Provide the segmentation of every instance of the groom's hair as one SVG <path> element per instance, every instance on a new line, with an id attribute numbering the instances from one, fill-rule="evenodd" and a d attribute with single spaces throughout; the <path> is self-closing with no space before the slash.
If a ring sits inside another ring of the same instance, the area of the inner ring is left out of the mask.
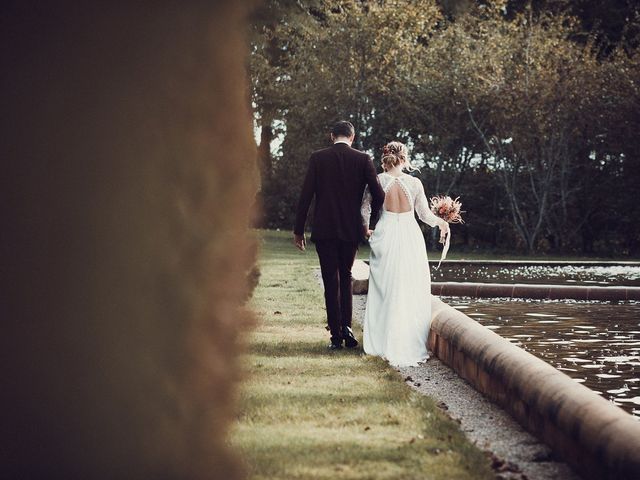
<path id="1" fill-rule="evenodd" d="M 347 121 L 339 121 L 332 127 L 331 132 L 335 138 L 340 136 L 345 137 L 350 137 L 355 134 L 355 130 L 353 124 Z"/>

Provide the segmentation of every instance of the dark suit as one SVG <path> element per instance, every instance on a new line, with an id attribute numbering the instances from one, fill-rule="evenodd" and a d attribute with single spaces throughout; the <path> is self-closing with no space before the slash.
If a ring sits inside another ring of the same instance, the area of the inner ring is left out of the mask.
<path id="1" fill-rule="evenodd" d="M 324 286 L 328 325 L 331 332 L 332 342 L 340 342 L 342 326 L 351 326 L 352 310 L 351 270 L 359 242 L 363 239 L 365 234 L 360 211 L 365 186 L 368 185 L 372 195 L 372 212 L 378 212 L 384 202 L 384 192 L 380 186 L 371 158 L 367 154 L 354 149 L 343 143 L 337 143 L 330 147 L 315 152 L 310 156 L 309 164 L 298 206 L 294 234 L 303 235 L 309 207 L 315 195 L 315 204 L 311 240 L 315 242 L 320 262 Z"/>

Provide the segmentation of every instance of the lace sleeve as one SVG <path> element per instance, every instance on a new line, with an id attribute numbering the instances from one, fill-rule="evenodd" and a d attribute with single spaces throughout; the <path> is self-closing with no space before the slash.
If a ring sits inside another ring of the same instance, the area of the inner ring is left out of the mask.
<path id="1" fill-rule="evenodd" d="M 416 178 L 415 180 L 418 187 L 418 191 L 415 202 L 415 210 L 421 220 L 432 227 L 438 226 L 443 227 L 446 222 L 442 219 L 436 216 L 431 210 L 421 181 Z"/>
<path id="2" fill-rule="evenodd" d="M 368 184 L 365 188 L 361 206 L 361 210 L 362 222 L 366 230 L 368 230 L 370 221 L 371 213 L 372 209 L 371 208 L 372 196 L 369 189 Z"/>
<path id="3" fill-rule="evenodd" d="M 441 257 L 439 262 L 435 269 L 439 269 L 442 261 L 446 258 L 450 245 L 451 236 L 449 224 L 444 220 L 434 214 L 429 207 L 429 204 L 422 183 L 419 179 L 415 179 L 418 186 L 418 193 L 415 202 L 415 210 L 421 220 L 432 227 L 438 226 L 441 231 L 441 244 L 444 243 L 443 249 L 441 253 Z M 447 238 L 443 241 L 443 235 Z"/>

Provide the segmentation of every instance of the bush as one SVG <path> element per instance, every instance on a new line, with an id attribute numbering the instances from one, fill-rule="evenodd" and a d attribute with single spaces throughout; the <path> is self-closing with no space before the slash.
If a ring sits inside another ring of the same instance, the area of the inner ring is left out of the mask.
<path id="1" fill-rule="evenodd" d="M 252 269 L 254 246 L 248 227 L 255 190 L 253 170 L 255 155 L 246 90 L 243 8 L 229 0 L 222 2 L 186 2 L 175 8 L 157 5 L 152 9 L 122 3 L 103 9 L 88 5 L 65 9 L 64 2 L 3 4 L 2 41 L 13 54 L 3 56 L 7 85 L 3 114 L 10 122 L 3 137 L 4 178 L 12 180 L 3 202 L 2 270 L 7 301 L 2 301 L 3 427 L 0 469 L 1 478 L 236 478 L 240 473 L 224 441 L 233 412 L 234 389 L 238 378 L 238 337 L 253 319 L 238 308 L 248 295 L 246 272 Z"/>

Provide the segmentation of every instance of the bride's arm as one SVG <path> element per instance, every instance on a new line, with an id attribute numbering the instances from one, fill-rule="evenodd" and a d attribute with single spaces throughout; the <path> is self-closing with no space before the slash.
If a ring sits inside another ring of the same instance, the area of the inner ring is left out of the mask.
<path id="1" fill-rule="evenodd" d="M 420 219 L 432 227 L 438 226 L 440 229 L 440 243 L 444 244 L 439 263 L 435 268 L 438 269 L 445 258 L 449 250 L 451 237 L 449 225 L 445 220 L 440 218 L 433 213 L 429 207 L 429 204 L 424 191 L 424 187 L 419 179 L 415 179 L 419 185 L 415 203 L 415 209 Z"/>
<path id="2" fill-rule="evenodd" d="M 365 231 L 365 232 L 369 230 L 369 226 L 372 208 L 371 207 L 372 197 L 368 184 L 365 188 L 361 206 L 361 211 L 362 221 Z"/>
<path id="3" fill-rule="evenodd" d="M 415 208 L 416 212 L 421 220 L 432 227 L 438 226 L 441 231 L 441 239 L 445 234 L 449 233 L 449 224 L 444 220 L 435 215 L 431 210 L 421 181 L 417 178 L 416 181 L 417 185 L 419 185 L 418 189 L 418 193 L 416 197 Z"/>

